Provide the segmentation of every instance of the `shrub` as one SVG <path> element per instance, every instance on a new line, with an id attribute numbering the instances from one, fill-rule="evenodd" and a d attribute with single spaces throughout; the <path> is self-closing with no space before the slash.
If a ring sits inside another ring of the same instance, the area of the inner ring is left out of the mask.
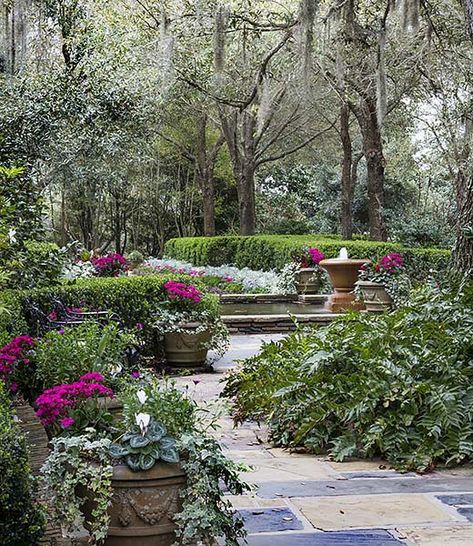
<path id="1" fill-rule="evenodd" d="M 18 272 L 19 276 L 17 281 L 16 286 L 23 288 L 28 288 L 46 286 L 53 284 L 58 283 L 64 266 L 66 262 L 66 254 L 54 243 L 31 241 L 26 241 L 24 247 L 22 265 Z"/>
<path id="2" fill-rule="evenodd" d="M 422 288 L 408 308 L 379 316 L 349 314 L 326 328 L 296 332 L 280 342 L 266 345 L 260 355 L 248 360 L 228 379 L 224 394 L 235 399 L 235 418 L 240 421 L 248 417 L 269 419 L 271 440 L 276 444 L 289 447 L 302 446 L 313 452 L 329 451 L 338 461 L 350 456 L 382 456 L 399 468 L 427 470 L 437 463 L 458 463 L 473 460 L 473 344 L 472 284 L 467 292 Z"/>
<path id="3" fill-rule="evenodd" d="M 117 324 L 113 322 L 103 327 L 96 322 L 89 321 L 80 325 L 60 331 L 51 331 L 38 341 L 35 358 L 37 378 L 43 389 L 56 385 L 76 381 L 87 372 L 96 371 L 109 377 L 113 369 L 121 366 L 124 362 L 125 350 L 133 341 L 132 335 L 121 332 Z"/>
<path id="4" fill-rule="evenodd" d="M 11 546 L 33 546 L 37 544 L 43 533 L 44 523 L 43 513 L 33 499 L 32 480 L 27 454 L 25 440 L 18 426 L 13 420 L 10 404 L 5 392 L 2 382 L 0 382 L 0 515 L 0 544 Z"/>
<path id="5" fill-rule="evenodd" d="M 165 254 L 170 257 L 190 262 L 196 265 L 211 265 L 234 264 L 238 267 L 248 267 L 252 269 L 281 269 L 291 261 L 293 255 L 302 252 L 308 247 L 315 246 L 329 258 L 337 257 L 342 247 L 346 247 L 350 257 L 376 259 L 391 252 L 400 252 L 405 256 L 407 269 L 413 278 L 425 279 L 431 269 L 435 270 L 447 268 L 450 258 L 450 251 L 441 249 L 406 248 L 397 243 L 353 240 L 345 241 L 323 235 L 305 236 L 260 235 L 245 237 L 241 236 L 203 237 L 172 239 L 166 243 Z"/>

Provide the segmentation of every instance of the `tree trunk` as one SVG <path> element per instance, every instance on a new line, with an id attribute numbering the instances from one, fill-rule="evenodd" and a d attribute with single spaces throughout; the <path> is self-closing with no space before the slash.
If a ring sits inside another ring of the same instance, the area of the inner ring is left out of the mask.
<path id="1" fill-rule="evenodd" d="M 203 207 L 204 233 L 205 236 L 213 236 L 216 234 L 215 217 L 215 200 L 214 173 L 215 161 L 224 139 L 219 139 L 209 154 L 207 151 L 207 139 L 206 135 L 207 121 L 207 115 L 203 114 L 198 118 L 197 145 L 197 182 L 202 194 Z"/>
<path id="2" fill-rule="evenodd" d="M 237 185 L 239 210 L 240 230 L 240 235 L 253 235 L 256 230 L 255 181 L 256 159 L 255 140 L 256 120 L 255 115 L 247 111 L 239 113 L 234 110 L 229 116 L 222 107 L 220 110 L 221 128 L 228 148 Z"/>
<path id="3" fill-rule="evenodd" d="M 465 192 L 463 202 L 459 214 L 459 220 L 457 226 L 457 236 L 454 254 L 454 261 L 456 269 L 468 273 L 473 272 L 473 176 L 470 176 Z"/>
<path id="4" fill-rule="evenodd" d="M 383 154 L 383 149 L 380 129 L 377 117 L 376 99 L 366 98 L 362 100 L 360 109 L 356 112 L 363 140 L 363 151 L 367 165 L 368 200 L 369 210 L 370 237 L 372 240 L 383 241 L 387 240 L 387 232 L 383 217 L 384 201 L 384 182 L 385 160 Z"/>
<path id="5" fill-rule="evenodd" d="M 256 230 L 255 180 L 255 142 L 256 118 L 252 113 L 244 111 L 243 114 L 243 120 L 241 126 L 243 146 L 243 154 L 238 183 L 238 189 L 240 220 L 240 235 L 254 235 Z"/>
<path id="6" fill-rule="evenodd" d="M 470 37 L 473 42 L 473 0 L 462 0 L 462 3 L 464 8 L 466 24 L 467 24 L 467 30 Z"/>
<path id="7" fill-rule="evenodd" d="M 245 163 L 242 167 L 238 184 L 239 214 L 240 212 L 240 235 L 254 235 L 256 230 L 256 217 L 255 194 L 255 171 L 253 163 Z"/>
<path id="8" fill-rule="evenodd" d="M 343 239 L 351 240 L 353 233 L 353 195 L 354 193 L 352 185 L 352 146 L 349 129 L 349 120 L 350 112 L 348 106 L 342 102 L 340 114 L 340 133 L 343 151 L 341 182 L 341 229 Z"/>

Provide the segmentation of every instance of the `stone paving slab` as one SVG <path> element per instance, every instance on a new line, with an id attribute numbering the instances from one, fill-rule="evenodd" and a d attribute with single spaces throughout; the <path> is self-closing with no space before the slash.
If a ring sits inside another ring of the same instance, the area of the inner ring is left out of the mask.
<path id="1" fill-rule="evenodd" d="M 361 472 L 341 472 L 340 476 L 346 479 L 367 479 L 378 478 L 382 479 L 389 478 L 404 478 L 408 477 L 413 478 L 420 478 L 420 476 L 413 473 L 404 473 L 395 471 L 387 470 L 378 470 L 380 471 L 367 472 L 369 471 Z"/>
<path id="2" fill-rule="evenodd" d="M 265 450 L 256 452 L 247 450 L 249 451 L 231 451 L 227 453 L 232 459 L 254 467 L 251 471 L 242 474 L 243 479 L 252 483 L 258 483 L 267 481 L 282 480 L 294 480 L 298 481 L 311 480 L 328 480 L 335 479 L 332 474 L 329 468 L 322 462 L 313 457 L 295 458 L 288 456 L 275 458 Z"/>
<path id="3" fill-rule="evenodd" d="M 473 493 L 466 494 L 448 495 L 436 496 L 440 501 L 451 506 L 462 505 L 473 505 Z"/>
<path id="4" fill-rule="evenodd" d="M 388 470 L 392 470 L 390 463 L 380 459 L 376 459 L 374 460 L 347 460 L 343 462 L 327 461 L 327 462 L 335 471 L 342 472 L 358 472 L 367 471 Z"/>
<path id="5" fill-rule="evenodd" d="M 406 544 L 406 543 L 396 538 L 388 531 L 380 530 L 360 530 L 348 532 L 316 532 L 299 534 L 287 533 L 260 535 L 250 535 L 247 540 L 248 546 L 392 546 Z M 240 542 L 243 546 L 244 542 Z"/>
<path id="6" fill-rule="evenodd" d="M 384 478 L 360 480 L 309 481 L 303 483 L 291 481 L 262 482 L 258 484 L 258 496 L 266 498 L 285 497 L 317 497 L 322 496 L 395 494 L 402 493 L 440 493 L 473 491 L 473 478 L 434 478 L 423 477 L 422 479 L 414 478 L 402 478 L 388 479 Z"/>
<path id="7" fill-rule="evenodd" d="M 457 521 L 461 519 L 449 510 L 443 508 L 441 504 L 434 501 L 427 496 L 415 494 L 405 495 L 378 495 L 374 497 L 370 495 L 351 497 L 340 497 L 294 498 L 290 500 L 296 506 L 315 528 L 328 531 L 353 528 L 388 527 L 402 525 Z"/>
<path id="8" fill-rule="evenodd" d="M 405 538 L 407 544 L 418 546 L 472 546 L 473 542 L 473 525 L 463 526 L 453 526 L 441 527 L 407 528 L 398 528 L 398 532 L 399 536 Z"/>
<path id="9" fill-rule="evenodd" d="M 249 534 L 263 532 L 269 532 L 295 530 L 303 530 L 303 524 L 287 506 L 278 506 L 280 507 L 267 508 L 243 509 L 237 510 L 244 522 L 245 528 Z"/>

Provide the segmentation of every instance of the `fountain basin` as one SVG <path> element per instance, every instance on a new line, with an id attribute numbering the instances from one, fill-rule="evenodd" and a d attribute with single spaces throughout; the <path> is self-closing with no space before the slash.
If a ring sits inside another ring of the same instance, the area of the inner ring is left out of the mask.
<path id="1" fill-rule="evenodd" d="M 330 259 L 322 260 L 319 265 L 327 271 L 329 275 L 334 289 L 334 294 L 330 295 L 325 305 L 327 310 L 334 313 L 351 310 L 362 310 L 365 309 L 364 303 L 355 301 L 355 296 L 353 292 L 355 288 L 355 284 L 358 280 L 359 269 L 363 266 L 371 261 L 367 259 L 339 259 Z"/>
<path id="2" fill-rule="evenodd" d="M 295 295 L 265 294 L 222 294 L 220 298 L 220 310 L 221 318 L 232 334 L 285 333 L 294 330 L 296 326 L 292 319 L 296 318 L 298 324 L 311 325 L 327 325 L 338 316 L 330 312 L 323 306 L 328 296 L 324 295 L 299 296 Z"/>

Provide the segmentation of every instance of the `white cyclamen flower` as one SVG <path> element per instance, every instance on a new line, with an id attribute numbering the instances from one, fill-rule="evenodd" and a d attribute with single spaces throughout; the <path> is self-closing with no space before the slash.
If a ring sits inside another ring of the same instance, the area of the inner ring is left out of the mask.
<path id="1" fill-rule="evenodd" d="M 16 231 L 14 228 L 10 228 L 8 232 L 8 236 L 11 244 L 12 243 L 13 244 L 17 242 L 16 235 Z"/>
<path id="2" fill-rule="evenodd" d="M 146 402 L 147 398 L 147 396 L 144 390 L 140 390 L 136 393 L 138 400 L 139 398 L 140 403 L 143 404 Z"/>
<path id="3" fill-rule="evenodd" d="M 137 413 L 139 414 L 135 414 L 136 423 L 140 428 L 142 434 L 143 436 L 146 432 L 150 421 L 150 415 L 145 413 Z"/>

